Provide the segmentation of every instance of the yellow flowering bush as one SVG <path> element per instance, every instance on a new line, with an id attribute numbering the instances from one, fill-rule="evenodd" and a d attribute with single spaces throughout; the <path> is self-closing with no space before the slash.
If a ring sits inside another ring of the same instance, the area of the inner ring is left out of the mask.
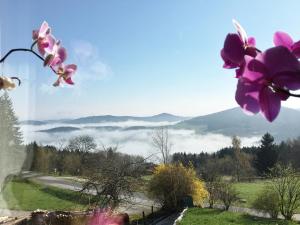
<path id="1" fill-rule="evenodd" d="M 164 208 L 168 209 L 172 209 L 180 207 L 180 204 L 185 197 L 189 196 L 193 197 L 194 204 L 202 205 L 204 200 L 208 194 L 202 181 L 197 178 L 195 170 L 192 166 L 185 167 L 181 164 L 161 164 L 156 167 L 152 178 L 149 183 L 149 191 L 150 195 L 161 203 Z"/>

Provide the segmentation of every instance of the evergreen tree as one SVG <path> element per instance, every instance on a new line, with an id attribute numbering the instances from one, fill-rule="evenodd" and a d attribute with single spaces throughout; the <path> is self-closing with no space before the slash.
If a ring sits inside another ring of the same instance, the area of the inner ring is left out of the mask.
<path id="1" fill-rule="evenodd" d="M 19 127 L 18 120 L 14 112 L 12 103 L 7 92 L 3 92 L 5 93 L 0 97 L 0 163 L 1 167 L 0 174 L 0 190 L 4 181 L 8 175 L 18 173 L 21 169 L 25 156 L 25 150 L 21 149 L 22 141 L 22 135 Z"/>
<path id="2" fill-rule="evenodd" d="M 0 142 L 1 147 L 7 149 L 13 149 L 21 145 L 22 143 L 22 134 L 21 134 L 19 125 L 18 120 L 13 109 L 12 101 L 11 101 L 7 92 L 3 92 L 5 93 L 0 97 L 0 127 L 1 131 Z"/>
<path id="3" fill-rule="evenodd" d="M 259 174 L 263 174 L 268 173 L 271 168 L 274 167 L 274 166 L 278 160 L 278 154 L 277 147 L 274 143 L 274 138 L 271 134 L 267 133 L 262 137 L 261 141 L 261 145 L 258 151 L 257 151 L 255 164 L 256 168 L 259 173 Z"/>

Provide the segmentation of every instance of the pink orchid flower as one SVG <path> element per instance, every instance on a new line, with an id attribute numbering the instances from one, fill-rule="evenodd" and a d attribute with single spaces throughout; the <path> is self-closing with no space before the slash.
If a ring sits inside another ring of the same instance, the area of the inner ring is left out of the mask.
<path id="1" fill-rule="evenodd" d="M 246 65 L 243 73 L 238 82 L 236 94 L 236 101 L 246 112 L 254 114 L 261 112 L 267 120 L 271 122 L 278 116 L 281 106 L 281 101 L 287 100 L 289 96 L 287 93 L 279 90 L 295 90 L 300 89 L 300 65 L 294 54 L 287 48 L 283 46 L 277 46 L 267 50 L 261 54 L 258 54 L 256 58 L 254 58 L 247 56 L 245 58 Z"/>
<path id="2" fill-rule="evenodd" d="M 73 85 L 74 83 L 72 79 L 72 77 L 76 71 L 77 70 L 77 66 L 74 64 L 70 64 L 65 66 L 64 65 L 60 65 L 57 71 L 58 76 L 59 76 L 57 80 L 53 85 L 55 86 L 59 86 L 62 81 L 62 80 L 66 81 L 64 82 L 70 85 Z"/>
<path id="3" fill-rule="evenodd" d="M 112 211 L 110 210 L 96 209 L 93 214 L 88 224 L 89 225 L 122 225 L 125 223 L 121 220 L 123 219 L 117 215 L 114 215 Z"/>
<path id="4" fill-rule="evenodd" d="M 60 42 L 58 40 L 53 47 L 52 51 L 49 53 L 45 59 L 44 66 L 49 66 L 53 67 L 58 66 L 63 63 L 66 59 L 67 57 L 67 53 L 65 48 L 60 46 Z"/>
<path id="5" fill-rule="evenodd" d="M 41 55 L 44 55 L 51 52 L 56 41 L 53 35 L 51 35 L 51 29 L 48 24 L 48 23 L 44 21 L 41 26 L 39 30 L 34 30 L 32 36 L 33 40 L 37 41 L 37 46 L 39 51 Z"/>
<path id="6" fill-rule="evenodd" d="M 276 47 L 277 46 L 284 46 L 290 50 L 297 58 L 300 58 L 300 41 L 294 42 L 292 38 L 288 34 L 284 32 L 279 31 L 274 34 L 273 41 Z"/>
<path id="7" fill-rule="evenodd" d="M 248 55 L 254 57 L 256 56 L 257 52 L 255 46 L 255 39 L 252 37 L 248 37 L 244 29 L 243 28 L 237 21 L 233 20 L 234 27 L 237 29 L 237 34 L 228 34 L 225 40 L 223 49 L 221 51 L 221 56 L 224 62 L 223 68 L 230 69 L 237 68 L 236 71 L 236 78 L 240 77 L 243 72 L 245 64 L 245 56 Z"/>

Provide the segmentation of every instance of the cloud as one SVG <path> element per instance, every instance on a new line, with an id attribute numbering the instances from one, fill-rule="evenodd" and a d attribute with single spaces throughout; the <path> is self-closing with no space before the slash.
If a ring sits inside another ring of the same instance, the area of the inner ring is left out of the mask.
<path id="1" fill-rule="evenodd" d="M 98 48 L 94 46 L 89 42 L 81 40 L 79 41 L 73 41 L 71 45 L 72 47 L 72 51 L 74 55 L 74 63 L 78 65 L 78 70 L 76 75 L 77 76 L 73 78 L 79 81 L 77 82 L 100 81 L 106 79 L 113 75 L 113 73 L 109 65 L 103 61 L 99 54 Z"/>
<path id="2" fill-rule="evenodd" d="M 99 147 L 103 145 L 108 146 L 114 146 L 118 145 L 119 151 L 130 154 L 148 156 L 155 152 L 151 143 L 153 131 L 152 129 L 136 130 L 117 130 L 111 131 L 105 130 L 83 129 L 79 131 L 64 133 L 57 133 L 51 134 L 38 132 L 34 132 L 38 130 L 52 128 L 58 126 L 71 126 L 64 124 L 53 124 L 55 125 L 32 126 L 23 126 L 26 141 L 30 142 L 35 140 L 43 144 L 57 144 L 57 140 L 64 140 L 65 142 L 72 137 L 85 134 L 93 136 L 97 142 Z M 172 152 L 190 152 L 194 153 L 207 152 L 214 152 L 224 147 L 227 147 L 231 145 L 231 137 L 226 136 L 219 134 L 214 134 L 210 133 L 206 134 L 198 134 L 191 130 L 180 130 L 170 129 L 170 139 L 172 143 Z M 145 126 L 156 126 L 159 124 L 139 121 L 126 121 L 128 122 L 116 123 L 89 124 L 88 126 L 114 126 L 127 127 L 136 125 Z M 241 141 L 243 146 L 247 146 L 258 145 L 259 137 L 254 136 L 247 138 L 242 138 Z M 81 127 L 87 126 L 87 124 L 81 125 L 71 125 Z M 166 121 L 164 125 L 169 124 Z"/>

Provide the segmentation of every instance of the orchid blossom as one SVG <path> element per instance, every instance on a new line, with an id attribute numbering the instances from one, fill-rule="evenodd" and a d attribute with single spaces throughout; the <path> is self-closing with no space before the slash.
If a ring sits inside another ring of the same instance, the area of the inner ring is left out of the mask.
<path id="1" fill-rule="evenodd" d="M 48 24 L 48 23 L 44 21 L 41 26 L 39 30 L 33 30 L 32 39 L 37 42 L 37 46 L 40 54 L 43 55 L 46 53 L 50 53 L 51 52 L 53 48 L 55 43 L 55 39 L 53 35 L 51 33 L 51 29 Z"/>
<path id="2" fill-rule="evenodd" d="M 33 30 L 32 35 L 33 42 L 30 48 L 20 48 L 12 49 L 0 59 L 0 63 L 4 63 L 4 62 L 9 55 L 15 52 L 20 51 L 29 52 L 33 54 L 37 57 L 44 62 L 44 66 L 49 66 L 53 72 L 59 76 L 58 80 L 54 84 L 54 86 L 59 86 L 61 80 L 63 80 L 68 84 L 73 85 L 74 83 L 71 78 L 77 70 L 77 65 L 72 64 L 65 66 L 63 64 L 67 58 L 67 54 L 66 49 L 62 46 L 60 41 L 55 39 L 51 32 L 51 28 L 49 27 L 48 23 L 44 21 L 39 29 Z M 20 86 L 20 80 L 16 77 L 7 78 L 9 77 L 0 77 L 0 89 L 12 89 L 16 86 L 13 80 L 18 80 Z M 37 53 L 34 49 L 36 45 L 38 51 Z"/>
<path id="3" fill-rule="evenodd" d="M 273 41 L 276 47 L 277 46 L 283 46 L 287 48 L 298 58 L 300 58 L 300 41 L 294 42 L 292 38 L 286 33 L 281 31 L 278 31 L 274 34 Z"/>
<path id="4" fill-rule="evenodd" d="M 113 213 L 111 210 L 107 209 L 96 209 L 93 214 L 90 220 L 89 221 L 88 225 L 123 225 L 124 223 L 121 217 Z"/>
<path id="5" fill-rule="evenodd" d="M 225 40 L 223 49 L 221 51 L 221 56 L 224 61 L 224 63 L 223 67 L 228 69 L 239 68 L 237 69 L 236 70 L 236 78 L 240 77 L 243 72 L 245 64 L 245 59 L 243 58 L 247 55 L 254 57 L 256 56 L 257 52 L 255 46 L 255 39 L 254 37 L 250 37 L 248 38 L 246 33 L 244 29 L 242 27 L 237 21 L 233 20 L 234 25 L 237 29 L 238 34 L 231 34 L 233 33 L 228 34 Z"/>
<path id="6" fill-rule="evenodd" d="M 63 81 L 64 79 L 65 83 L 72 85 L 74 84 L 72 80 L 72 76 L 73 76 L 77 69 L 77 66 L 74 64 L 70 64 L 70 65 L 63 66 L 65 65 L 60 65 L 60 66 L 57 71 L 58 76 L 59 76 L 57 80 L 53 85 L 55 86 L 59 86 L 61 82 L 62 79 Z"/>
<path id="7" fill-rule="evenodd" d="M 274 41 L 275 47 L 267 49 L 266 51 L 262 52 L 255 47 L 255 42 L 248 39 L 245 30 L 234 20 L 234 25 L 237 29 L 238 34 L 228 34 L 225 40 L 224 47 L 221 51 L 221 56 L 225 63 L 224 68 L 237 68 L 237 75 L 238 81 L 236 94 L 235 98 L 237 102 L 246 113 L 251 114 L 256 114 L 260 111 L 266 119 L 271 122 L 275 120 L 280 111 L 281 101 L 285 101 L 291 96 L 296 97 L 300 96 L 289 91 L 295 91 L 300 89 L 300 64 L 297 58 L 300 58 L 300 42 L 294 42 L 289 35 L 283 32 L 276 32 L 274 36 Z"/>

